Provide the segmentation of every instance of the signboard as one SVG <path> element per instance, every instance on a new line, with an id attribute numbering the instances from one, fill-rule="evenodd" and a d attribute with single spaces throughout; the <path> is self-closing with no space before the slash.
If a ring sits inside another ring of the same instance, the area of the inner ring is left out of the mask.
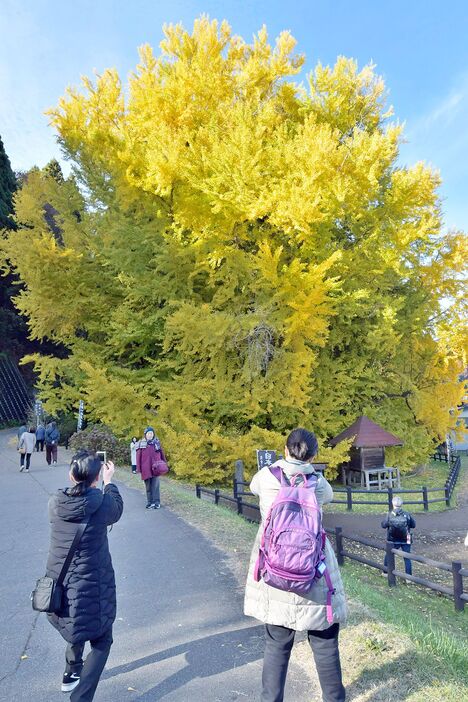
<path id="1" fill-rule="evenodd" d="M 35 403 L 35 413 L 38 420 L 42 413 L 42 403 L 40 400 L 36 400 Z"/>
<path id="2" fill-rule="evenodd" d="M 84 401 L 80 399 L 79 405 L 78 418 L 77 427 L 77 431 L 81 430 L 83 425 L 84 411 Z"/>
<path id="3" fill-rule="evenodd" d="M 258 470 L 261 470 L 264 466 L 269 466 L 276 462 L 277 458 L 277 454 L 276 451 L 270 450 L 256 450 L 257 458 L 257 462 Z"/>

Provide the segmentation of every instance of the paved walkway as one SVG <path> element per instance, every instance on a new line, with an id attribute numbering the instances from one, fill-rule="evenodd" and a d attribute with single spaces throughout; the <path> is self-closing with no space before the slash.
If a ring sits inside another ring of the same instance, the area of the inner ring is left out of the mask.
<path id="1" fill-rule="evenodd" d="M 224 702 L 259 699 L 263 637 L 262 627 L 242 615 L 242 595 L 224 557 L 197 531 L 169 510 L 146 511 L 141 493 L 120 485 L 125 504 L 123 517 L 110 533 L 110 544 L 117 579 L 118 617 L 114 629 L 114 644 L 108 664 L 95 698 L 96 702 L 118 702 L 137 700 L 141 702 Z M 49 495 L 58 488 L 67 484 L 67 464 L 47 467 L 44 454 L 33 454 L 30 474 L 19 473 L 17 452 L 7 442 L 15 433 L 3 430 L 0 434 L 0 483 L 1 487 L 0 548 L 0 702 L 57 702 L 68 698 L 59 691 L 63 668 L 64 642 L 43 615 L 32 612 L 29 595 L 36 578 L 43 574 L 47 555 L 49 532 L 46 509 Z M 303 702 L 314 694 L 303 673 L 293 666 L 290 672 L 286 702 Z M 58 460 L 65 461 L 68 455 L 61 449 Z"/>

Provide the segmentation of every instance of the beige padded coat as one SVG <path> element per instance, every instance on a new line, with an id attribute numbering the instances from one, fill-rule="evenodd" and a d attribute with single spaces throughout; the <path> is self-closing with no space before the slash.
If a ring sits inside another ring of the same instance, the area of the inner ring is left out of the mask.
<path id="1" fill-rule="evenodd" d="M 274 588 L 261 581 L 255 582 L 253 574 L 263 530 L 263 523 L 280 488 L 279 482 L 266 466 L 255 475 L 250 485 L 251 492 L 259 496 L 262 521 L 252 551 L 245 592 L 244 611 L 247 616 L 252 616 L 264 623 L 283 626 L 299 631 L 306 630 L 325 630 L 331 625 L 327 620 L 326 605 L 328 588 L 324 577 L 316 581 L 306 597 Z M 347 611 L 344 591 L 340 573 L 333 548 L 327 538 L 325 550 L 325 560 L 335 591 L 332 600 L 334 622 L 345 623 Z M 323 476 L 319 476 L 316 489 L 316 495 L 320 506 L 331 501 L 333 497 L 332 487 Z M 314 472 L 310 464 L 300 464 L 284 460 L 279 463 L 288 476 L 299 472 L 309 474 Z"/>

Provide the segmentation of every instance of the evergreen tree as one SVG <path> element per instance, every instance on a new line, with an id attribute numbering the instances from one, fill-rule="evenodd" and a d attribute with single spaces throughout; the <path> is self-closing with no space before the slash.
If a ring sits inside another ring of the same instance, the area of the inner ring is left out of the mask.
<path id="1" fill-rule="evenodd" d="M 11 167 L 10 161 L 5 151 L 2 139 L 0 138 L 0 229 L 10 229 L 15 227 L 14 219 L 12 218 L 13 208 L 13 196 L 16 189 L 16 179 Z"/>
<path id="2" fill-rule="evenodd" d="M 154 422 L 169 448 L 178 474 L 216 481 L 230 474 L 235 457 L 252 463 L 255 448 L 282 448 L 286 432 L 298 424 L 317 430 L 323 442 L 364 413 L 405 439 L 405 449 L 396 449 L 395 460 L 403 468 L 423 460 L 457 419 L 450 414 L 463 392 L 458 380 L 464 343 L 460 278 L 465 240 L 460 232 L 442 233 L 438 175 L 422 163 L 407 169 L 397 165 L 402 126 L 391 123 L 383 83 L 370 65 L 359 71 L 354 61 L 339 57 L 334 67 L 316 66 L 306 90 L 293 82 L 305 59 L 294 54 L 295 40 L 285 31 L 271 48 L 264 28 L 250 45 L 232 35 L 229 26 L 201 18 L 190 35 L 181 27 L 168 26 L 159 58 L 146 45 L 127 92 L 115 71 L 107 71 L 93 84 L 86 78 L 83 91 L 69 91 L 51 115 L 62 145 L 73 165 L 76 182 L 33 173 L 18 197 L 17 218 L 27 226 L 3 243 L 3 252 L 26 285 L 17 298 L 18 309 L 28 317 L 32 337 L 64 343 L 71 355 L 65 359 L 38 355 L 32 356 L 49 411 L 76 407 L 80 396 L 86 399 L 88 412 L 123 434 L 138 433 L 146 421 Z M 49 230 L 42 214 L 45 201 L 59 213 L 60 241 Z M 337 464 L 337 451 L 322 454 Z"/>

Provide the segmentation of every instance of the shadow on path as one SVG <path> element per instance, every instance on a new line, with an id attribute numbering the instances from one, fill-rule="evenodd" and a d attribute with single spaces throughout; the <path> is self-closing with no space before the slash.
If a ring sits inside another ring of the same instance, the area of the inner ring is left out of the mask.
<path id="1" fill-rule="evenodd" d="M 134 671 L 145 666 L 157 664 L 162 661 L 185 654 L 185 666 L 157 684 L 138 698 L 142 702 L 154 702 L 182 687 L 195 678 L 208 678 L 248 664 L 261 659 L 263 655 L 264 643 L 264 626 L 251 626 L 212 635 L 184 643 L 129 662 L 123 665 L 112 668 L 106 671 L 102 677 L 109 678 Z M 157 677 L 157 668 L 154 675 Z"/>

